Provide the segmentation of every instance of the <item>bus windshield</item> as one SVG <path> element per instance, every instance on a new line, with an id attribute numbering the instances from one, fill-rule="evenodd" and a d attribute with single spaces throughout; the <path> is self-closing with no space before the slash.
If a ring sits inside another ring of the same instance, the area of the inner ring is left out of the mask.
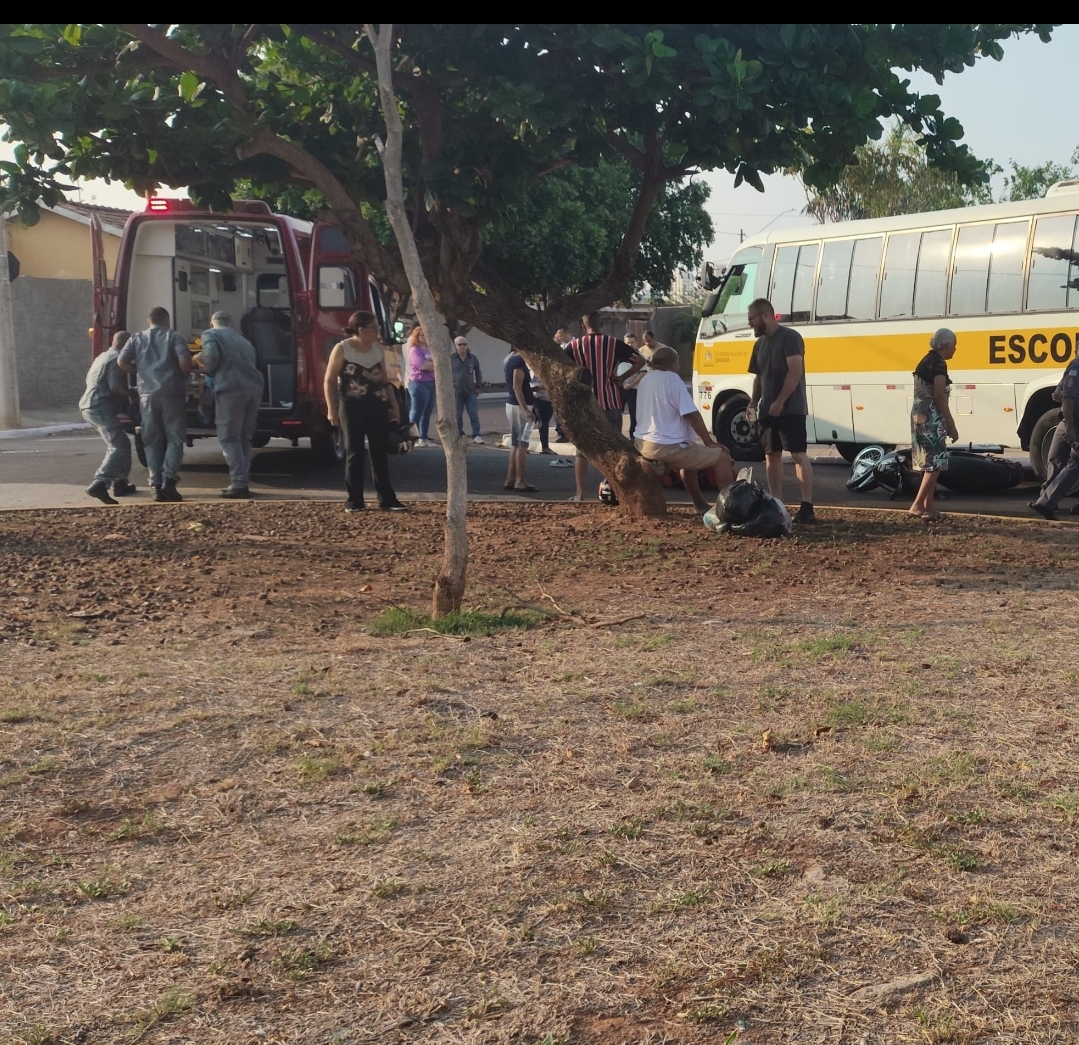
<path id="1" fill-rule="evenodd" d="M 708 326 L 714 335 L 748 326 L 747 309 L 754 297 L 758 269 L 761 261 L 762 251 L 761 247 L 750 247 L 739 251 L 732 260 L 712 315 L 702 326 Z"/>

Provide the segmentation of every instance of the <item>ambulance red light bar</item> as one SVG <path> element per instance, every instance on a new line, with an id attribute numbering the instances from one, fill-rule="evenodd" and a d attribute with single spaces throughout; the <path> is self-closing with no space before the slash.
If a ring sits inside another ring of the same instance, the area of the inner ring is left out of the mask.
<path id="1" fill-rule="evenodd" d="M 146 211 L 153 213 L 163 213 L 175 211 L 194 212 L 198 209 L 191 200 L 157 197 L 150 197 L 147 202 Z"/>

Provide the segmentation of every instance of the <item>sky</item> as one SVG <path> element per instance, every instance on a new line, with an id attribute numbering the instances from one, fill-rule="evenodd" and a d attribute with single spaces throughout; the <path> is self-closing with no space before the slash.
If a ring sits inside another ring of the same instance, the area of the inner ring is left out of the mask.
<path id="1" fill-rule="evenodd" d="M 916 89 L 941 96 L 944 114 L 958 118 L 965 130 L 964 140 L 979 159 L 991 158 L 1005 168 L 1010 158 L 1031 166 L 1049 160 L 1067 164 L 1079 141 L 1079 121 L 1068 99 L 1079 42 L 1079 25 L 1071 24 L 1057 28 L 1049 45 L 1032 36 L 1005 42 L 1002 62 L 983 59 L 960 74 L 948 74 L 940 87 L 926 74 L 909 75 Z M 749 237 L 769 228 L 795 227 L 814 223 L 802 213 L 807 199 L 798 179 L 780 175 L 764 176 L 765 190 L 763 195 L 745 184 L 734 190 L 733 176 L 724 171 L 700 176 L 713 188 L 708 208 L 717 234 L 705 257 L 726 264 L 738 243 L 740 229 Z M 99 181 L 82 185 L 82 202 L 142 209 L 144 201 L 118 183 L 106 185 Z M 0 144 L 0 157 L 10 156 L 10 147 Z"/>

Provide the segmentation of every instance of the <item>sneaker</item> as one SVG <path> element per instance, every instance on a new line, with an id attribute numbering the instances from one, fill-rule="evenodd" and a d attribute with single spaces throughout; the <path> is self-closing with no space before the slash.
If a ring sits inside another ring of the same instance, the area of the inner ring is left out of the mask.
<path id="1" fill-rule="evenodd" d="M 166 480 L 161 486 L 159 491 L 155 496 L 155 500 L 172 503 L 178 503 L 183 501 L 183 497 L 178 492 L 176 488 L 176 480 Z"/>
<path id="2" fill-rule="evenodd" d="M 800 524 L 809 524 L 816 523 L 818 520 L 811 505 L 802 505 L 792 518 L 792 522 Z"/>
<path id="3" fill-rule="evenodd" d="M 407 506 L 397 500 L 388 504 L 380 505 L 380 510 L 394 512 L 403 512 L 408 510 Z"/>
<path id="4" fill-rule="evenodd" d="M 1038 501 L 1028 502 L 1028 507 L 1030 508 L 1047 520 L 1053 520 L 1056 518 L 1055 509 L 1047 505 L 1041 504 Z"/>
<path id="5" fill-rule="evenodd" d="M 108 483 L 103 480 L 99 480 L 92 483 L 86 490 L 87 494 L 99 500 L 104 504 L 109 505 L 117 505 L 119 502 L 112 498 L 109 493 Z"/>
<path id="6" fill-rule="evenodd" d="M 557 451 L 555 451 L 549 447 L 542 447 L 539 452 L 542 454 L 551 455 L 555 455 Z"/>
<path id="7" fill-rule="evenodd" d="M 220 497 L 224 499 L 251 499 L 251 493 L 249 487 L 244 486 L 240 488 L 234 487 L 223 488 L 220 492 Z"/>
<path id="8" fill-rule="evenodd" d="M 114 497 L 127 496 L 136 493 L 137 489 L 135 485 L 130 483 L 125 480 L 117 480 L 113 482 L 112 493 Z"/>
<path id="9" fill-rule="evenodd" d="M 472 438 L 472 442 L 477 445 L 484 445 L 484 441 L 482 436 L 476 436 Z"/>
<path id="10" fill-rule="evenodd" d="M 429 441 L 422 438 L 420 438 L 415 441 L 414 448 L 424 448 L 430 445 Z"/>
<path id="11" fill-rule="evenodd" d="M 363 503 L 358 503 L 350 501 L 346 501 L 344 507 L 345 512 L 350 514 L 360 512 L 365 510 L 365 507 Z"/>

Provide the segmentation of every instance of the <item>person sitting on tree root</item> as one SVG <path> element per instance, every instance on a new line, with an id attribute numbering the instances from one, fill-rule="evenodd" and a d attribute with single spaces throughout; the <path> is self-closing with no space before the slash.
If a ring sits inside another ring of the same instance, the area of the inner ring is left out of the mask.
<path id="1" fill-rule="evenodd" d="M 634 444 L 643 457 L 678 471 L 697 511 L 703 514 L 711 506 L 702 498 L 698 478 L 698 470 L 714 468 L 718 485 L 721 489 L 734 480 L 734 468 L 729 452 L 715 442 L 679 373 L 679 358 L 676 349 L 660 345 L 652 355 L 648 370 L 638 387 L 637 426 L 633 433 Z M 695 436 L 699 437 L 703 445 L 697 442 Z"/>
<path id="2" fill-rule="evenodd" d="M 578 366 L 589 372 L 592 378 L 592 390 L 604 415 L 617 432 L 622 433 L 623 401 L 621 383 L 644 367 L 646 361 L 629 346 L 615 337 L 599 333 L 601 320 L 598 311 L 581 317 L 586 333 L 579 338 L 573 339 L 566 348 L 568 355 Z M 576 490 L 570 501 L 583 501 L 588 462 L 578 447 L 575 463 Z M 631 363 L 631 369 L 619 378 L 614 372 L 620 363 Z"/>

